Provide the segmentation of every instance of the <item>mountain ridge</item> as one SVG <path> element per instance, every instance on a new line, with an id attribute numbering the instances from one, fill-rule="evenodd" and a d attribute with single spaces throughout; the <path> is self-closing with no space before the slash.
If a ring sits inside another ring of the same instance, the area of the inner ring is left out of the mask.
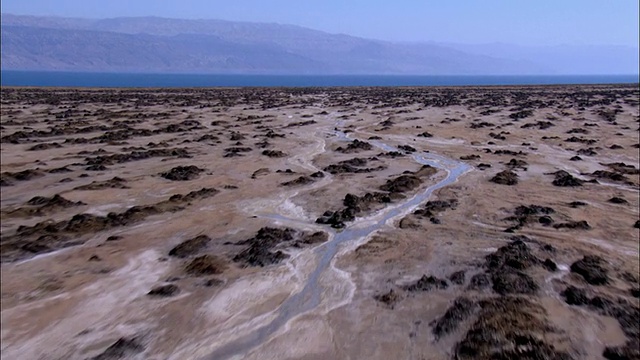
<path id="1" fill-rule="evenodd" d="M 290 24 L 240 22 L 211 19 L 190 20 L 152 17 L 93 19 L 27 16 L 2 13 L 1 69 L 8 70 L 191 73 L 250 74 L 370 74 L 425 75 L 521 75 L 571 73 L 566 70 L 576 69 L 575 62 L 585 55 L 571 56 L 541 51 L 486 51 L 470 45 L 427 43 L 403 43 L 361 38 L 344 34 L 333 34 Z M 637 73 L 637 61 L 628 49 L 623 49 L 605 59 L 616 66 L 604 68 L 611 73 Z M 593 72 L 602 68 L 585 61 L 583 66 L 578 66 L 581 72 Z M 575 63 L 557 65 L 554 56 L 565 62 Z M 516 53 L 524 56 L 505 56 Z"/>

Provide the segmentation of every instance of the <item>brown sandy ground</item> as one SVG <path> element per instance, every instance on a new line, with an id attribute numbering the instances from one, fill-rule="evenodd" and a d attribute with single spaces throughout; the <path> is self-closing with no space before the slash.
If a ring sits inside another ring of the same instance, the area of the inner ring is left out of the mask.
<path id="1" fill-rule="evenodd" d="M 343 226 L 356 226 L 361 219 L 399 204 L 443 178 L 443 171 L 424 171 L 409 155 L 426 151 L 469 163 L 475 167 L 405 216 L 395 219 L 368 237 L 346 242 L 320 281 L 326 291 L 319 306 L 290 320 L 261 344 L 242 353 L 243 358 L 502 359 L 638 359 L 639 287 L 639 94 L 637 85 L 528 87 L 284 89 L 1 89 L 1 164 L 1 349 L 4 358 L 45 359 L 124 358 L 202 358 L 271 320 L 284 299 L 301 290 L 318 260 L 315 250 L 337 231 L 315 220 L 346 209 L 354 215 L 343 219 Z M 402 150 L 391 154 L 367 144 L 377 139 Z M 334 135 L 336 128 L 365 143 L 350 142 Z M 410 180 L 385 186 L 403 176 Z"/>

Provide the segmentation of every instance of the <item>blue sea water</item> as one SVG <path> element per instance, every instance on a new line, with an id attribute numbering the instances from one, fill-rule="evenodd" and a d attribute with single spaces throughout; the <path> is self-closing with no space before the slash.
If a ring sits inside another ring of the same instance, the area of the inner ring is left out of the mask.
<path id="1" fill-rule="evenodd" d="M 146 87 L 302 87 L 349 86 L 462 86 L 485 85 L 534 85 L 557 84 L 594 84 L 639 83 L 639 75 L 560 75 L 494 76 L 459 75 L 443 76 L 375 75 L 240 75 L 184 74 L 103 73 L 57 72 L 23 71 L 1 71 L 0 76 L 0 85 L 5 86 L 72 87 L 121 87 L 125 88 Z"/>

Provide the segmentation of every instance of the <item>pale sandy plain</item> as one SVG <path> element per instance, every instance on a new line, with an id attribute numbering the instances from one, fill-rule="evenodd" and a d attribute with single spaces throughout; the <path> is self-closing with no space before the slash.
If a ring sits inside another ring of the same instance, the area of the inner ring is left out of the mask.
<path id="1" fill-rule="evenodd" d="M 523 87 L 296 89 L 2 89 L 1 138 L 1 351 L 3 359 L 449 359 L 567 359 L 638 358 L 639 174 L 639 93 L 637 85 Z M 466 168 L 459 177 L 414 206 L 403 205 L 447 177 L 447 169 L 424 168 L 411 156 L 436 154 Z M 346 194 L 356 195 L 355 219 L 334 224 L 342 230 L 315 221 L 326 212 L 350 208 L 344 201 Z M 339 242 L 323 271 L 313 272 L 340 233 L 355 233 L 381 219 L 386 220 L 374 231 Z M 196 166 L 181 173 L 173 181 L 160 175 L 178 166 Z M 208 237 L 200 243 L 171 254 L 177 245 L 202 235 Z M 313 289 L 307 288 L 299 301 L 295 298 L 315 275 Z M 375 146 L 383 144 L 400 149 L 394 154 Z M 367 192 L 379 194 L 370 202 L 361 199 Z M 497 174 L 510 169 L 497 182 L 490 181 Z M 348 148 L 354 138 L 366 143 Z"/>

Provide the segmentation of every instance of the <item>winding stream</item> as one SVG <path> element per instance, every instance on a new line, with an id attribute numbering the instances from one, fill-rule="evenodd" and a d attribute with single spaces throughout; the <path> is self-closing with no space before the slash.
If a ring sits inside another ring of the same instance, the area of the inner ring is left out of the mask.
<path id="1" fill-rule="evenodd" d="M 321 275 L 327 270 L 338 251 L 341 244 L 346 242 L 365 238 L 371 235 L 399 216 L 405 214 L 427 200 L 434 191 L 455 182 L 464 173 L 472 169 L 470 165 L 441 156 L 428 153 L 414 154 L 410 155 L 419 164 L 432 166 L 445 171 L 447 176 L 442 180 L 402 203 L 380 210 L 379 216 L 367 218 L 367 221 L 356 221 L 347 225 L 342 231 L 337 232 L 330 228 L 324 229 L 331 234 L 329 241 L 313 249 L 314 255 L 318 259 L 316 268 L 311 272 L 302 290 L 286 299 L 277 310 L 277 317 L 268 324 L 258 328 L 248 335 L 222 346 L 209 355 L 206 359 L 225 359 L 237 356 L 241 357 L 250 350 L 260 345 L 267 340 L 287 323 L 296 316 L 307 312 L 319 306 L 322 299 L 322 293 L 324 289 L 320 282 Z M 378 141 L 369 141 L 375 146 L 385 151 L 399 151 L 398 149 Z M 335 135 L 340 139 L 352 141 L 344 132 L 336 130 Z M 301 222 L 278 215 L 267 216 L 273 219 L 296 222 Z"/>

